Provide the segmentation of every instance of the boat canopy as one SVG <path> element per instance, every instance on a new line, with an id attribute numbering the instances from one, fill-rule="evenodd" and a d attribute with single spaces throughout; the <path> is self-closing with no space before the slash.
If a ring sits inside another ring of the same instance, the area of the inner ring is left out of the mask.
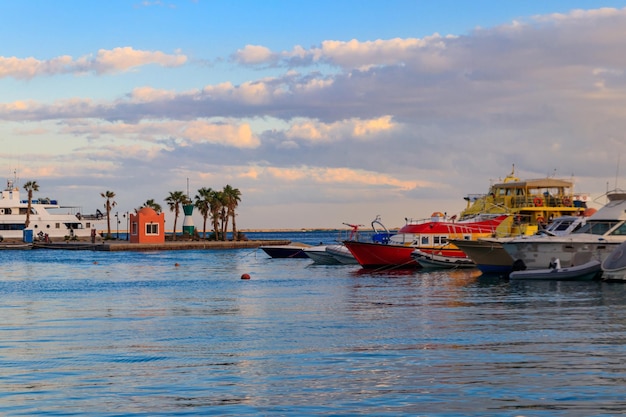
<path id="1" fill-rule="evenodd" d="M 533 179 L 522 181 L 515 181 L 498 183 L 493 186 L 493 188 L 504 188 L 502 189 L 511 188 L 509 189 L 526 188 L 536 189 L 545 188 L 573 188 L 573 182 L 564 180 L 552 178 L 544 178 L 540 179 Z"/>

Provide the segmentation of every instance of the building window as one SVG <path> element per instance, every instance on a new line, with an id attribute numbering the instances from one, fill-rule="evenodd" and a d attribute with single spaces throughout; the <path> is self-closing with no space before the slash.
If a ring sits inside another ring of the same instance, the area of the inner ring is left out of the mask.
<path id="1" fill-rule="evenodd" d="M 55 223 L 55 228 L 58 229 L 60 228 L 60 223 Z"/>
<path id="2" fill-rule="evenodd" d="M 133 222 L 132 225 L 132 232 L 131 230 L 132 235 L 137 235 L 138 233 L 138 224 L 137 222 Z"/>
<path id="3" fill-rule="evenodd" d="M 160 225 L 151 223 L 152 224 L 146 224 L 146 235 L 158 235 L 159 233 L 159 226 Z"/>

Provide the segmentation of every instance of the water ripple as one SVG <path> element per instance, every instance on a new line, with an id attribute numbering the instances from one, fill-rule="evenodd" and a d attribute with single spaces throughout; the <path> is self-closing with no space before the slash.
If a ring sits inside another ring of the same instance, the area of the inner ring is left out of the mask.
<path id="1" fill-rule="evenodd" d="M 475 271 L 369 271 L 353 266 L 307 268 L 308 260 L 272 260 L 252 250 L 190 251 L 166 253 L 116 253 L 45 251 L 11 254 L 0 251 L 0 264 L 5 272 L 0 280 L 2 322 L 0 326 L 0 414 L 8 416 L 65 415 L 123 416 L 219 415 L 224 416 L 376 415 L 381 416 L 579 416 L 624 414 L 626 402 L 621 394 L 626 380 L 626 286 L 602 283 L 518 283 L 481 275 Z M 239 279 L 243 272 L 251 274 L 249 282 Z"/>

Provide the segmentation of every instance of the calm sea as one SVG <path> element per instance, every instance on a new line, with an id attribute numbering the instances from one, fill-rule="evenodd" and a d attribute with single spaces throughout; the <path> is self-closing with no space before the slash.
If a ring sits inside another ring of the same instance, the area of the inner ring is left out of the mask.
<path id="1" fill-rule="evenodd" d="M 260 250 L 239 250 L 136 253 L 40 250 L 32 251 L 0 251 L 0 416 L 362 416 L 611 416 L 626 414 L 626 286 L 619 284 L 570 282 L 509 282 L 497 277 L 485 277 L 475 270 L 439 272 L 411 271 L 366 271 L 357 266 L 317 266 L 305 259 L 270 259 Z M 280 235 L 293 240 L 332 243 L 334 234 L 301 233 Z M 251 280 L 239 279 L 246 272 Z"/>

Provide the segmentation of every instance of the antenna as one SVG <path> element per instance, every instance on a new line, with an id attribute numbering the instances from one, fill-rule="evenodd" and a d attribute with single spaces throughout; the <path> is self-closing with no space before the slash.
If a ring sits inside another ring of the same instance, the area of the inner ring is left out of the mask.
<path id="1" fill-rule="evenodd" d="M 621 154 L 618 153 L 617 156 L 617 166 L 615 169 L 615 188 L 617 191 L 617 180 L 619 177 L 619 161 Z"/>

